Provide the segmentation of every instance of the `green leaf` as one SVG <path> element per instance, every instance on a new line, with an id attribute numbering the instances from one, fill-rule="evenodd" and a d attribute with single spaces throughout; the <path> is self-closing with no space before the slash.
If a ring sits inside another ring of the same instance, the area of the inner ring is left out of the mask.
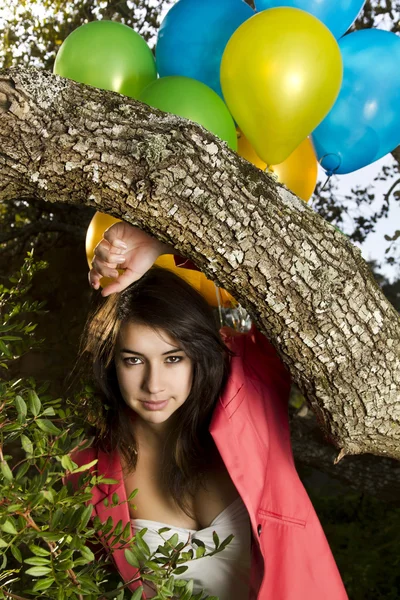
<path id="1" fill-rule="evenodd" d="M 93 562 L 95 559 L 94 553 L 87 547 L 85 545 L 80 551 L 83 558 L 86 562 L 87 563 Z"/>
<path id="2" fill-rule="evenodd" d="M 141 586 L 137 588 L 131 597 L 131 599 L 129 600 L 141 600 L 143 592 L 143 586 Z"/>
<path id="3" fill-rule="evenodd" d="M 55 581 L 53 577 L 52 577 L 37 581 L 33 587 L 33 591 L 43 591 L 49 588 Z"/>
<path id="4" fill-rule="evenodd" d="M 41 403 L 35 391 L 31 389 L 32 390 L 28 390 L 28 397 L 29 407 L 31 412 L 35 417 L 39 414 L 41 407 Z"/>
<path id="5" fill-rule="evenodd" d="M 114 535 L 116 535 L 116 536 L 122 533 L 122 520 L 119 520 L 115 528 L 114 529 Z"/>
<path id="6" fill-rule="evenodd" d="M 6 344 L 0 340 L 0 351 L 8 358 L 12 358 L 12 354 Z"/>
<path id="7" fill-rule="evenodd" d="M 168 543 L 175 548 L 175 547 L 178 543 L 179 542 L 179 538 L 178 534 L 175 534 L 168 539 Z"/>
<path id="8" fill-rule="evenodd" d="M 127 539 L 131 534 L 131 526 L 130 522 L 128 522 L 125 527 L 122 533 L 122 537 L 123 539 Z"/>
<path id="9" fill-rule="evenodd" d="M 61 464 L 65 470 L 69 471 L 73 471 L 77 466 L 77 464 L 73 462 L 70 456 L 69 455 L 65 455 L 61 457 Z"/>
<path id="10" fill-rule="evenodd" d="M 120 483 L 119 481 L 114 479 L 108 478 L 102 478 L 101 476 L 97 478 L 97 483 L 113 484 L 117 484 Z"/>
<path id="11" fill-rule="evenodd" d="M 146 558 L 150 556 L 151 554 L 150 548 L 149 547 L 145 541 L 140 537 L 137 537 L 136 535 L 136 543 L 139 549 L 145 554 Z"/>
<path id="12" fill-rule="evenodd" d="M 182 552 L 180 558 L 185 561 L 189 561 L 193 559 L 193 557 L 194 553 L 192 549 L 190 551 L 186 552 Z"/>
<path id="13" fill-rule="evenodd" d="M 13 520 L 10 519 L 12 518 L 8 518 L 0 527 L 5 533 L 9 533 L 14 535 L 18 533 L 14 525 Z"/>
<path id="14" fill-rule="evenodd" d="M 87 525 L 92 515 L 93 510 L 93 506 L 92 505 L 88 505 L 83 512 L 80 518 L 79 526 L 79 530 L 80 530 L 84 529 Z"/>
<path id="15" fill-rule="evenodd" d="M 33 454 L 33 445 L 31 441 L 26 435 L 22 434 L 20 440 L 21 438 L 21 443 L 23 448 L 26 453 L 26 454 L 31 455 Z"/>
<path id="16" fill-rule="evenodd" d="M 220 543 L 219 538 L 216 532 L 217 531 L 213 531 L 213 540 L 216 548 L 218 548 Z"/>
<path id="17" fill-rule="evenodd" d="M 20 421 L 24 421 L 27 414 L 27 406 L 25 402 L 21 396 L 17 395 L 15 398 L 15 402 L 18 414 L 18 417 Z"/>
<path id="18" fill-rule="evenodd" d="M 188 566 L 180 566 L 173 570 L 173 574 L 175 575 L 179 575 L 183 573 L 188 570 Z"/>
<path id="19" fill-rule="evenodd" d="M 113 493 L 112 498 L 112 503 L 115 505 L 119 504 L 119 497 L 117 493 Z"/>
<path id="20" fill-rule="evenodd" d="M 205 555 L 206 550 L 207 549 L 203 546 L 198 546 L 200 547 L 196 548 L 196 558 L 200 558 Z"/>
<path id="21" fill-rule="evenodd" d="M 56 509 L 56 510 L 51 518 L 51 522 L 50 525 L 51 529 L 55 530 L 60 521 L 64 513 L 63 509 L 60 508 Z"/>
<path id="22" fill-rule="evenodd" d="M 125 558 L 130 565 L 135 567 L 139 569 L 140 565 L 139 561 L 135 555 L 132 550 L 128 549 L 127 548 L 124 552 Z"/>
<path id="23" fill-rule="evenodd" d="M 160 534 L 164 533 L 168 531 L 170 531 L 171 528 L 169 527 L 164 527 L 160 529 L 158 529 L 158 533 Z"/>
<path id="24" fill-rule="evenodd" d="M 184 594 L 181 596 L 181 600 L 190 600 L 193 592 L 193 580 L 190 580 L 187 584 Z"/>
<path id="25" fill-rule="evenodd" d="M 37 419 L 36 422 L 39 428 L 46 433 L 51 434 L 57 435 L 61 433 L 61 430 L 55 426 L 53 422 L 47 419 Z"/>
<path id="26" fill-rule="evenodd" d="M 219 549 L 219 551 L 221 551 L 226 548 L 227 545 L 232 541 L 235 536 L 232 534 L 231 534 L 220 544 Z"/>
<path id="27" fill-rule="evenodd" d="M 54 416 L 56 415 L 55 411 L 53 407 L 49 407 L 45 409 L 42 414 L 46 416 Z"/>
<path id="28" fill-rule="evenodd" d="M 194 543 L 198 546 L 200 547 L 204 547 L 205 549 L 205 545 L 203 541 L 199 539 L 193 537 L 192 539 L 192 543 Z"/>
<path id="29" fill-rule="evenodd" d="M 145 567 L 146 567 L 156 572 L 159 572 L 160 570 L 160 565 L 153 561 L 150 560 L 145 563 Z"/>
<path id="30" fill-rule="evenodd" d="M 36 577 L 47 575 L 51 572 L 51 568 L 50 567 L 40 566 L 36 566 L 38 567 L 33 567 L 27 570 L 25 573 Z"/>
<path id="31" fill-rule="evenodd" d="M 6 461 L 2 460 L 0 464 L 1 473 L 2 473 L 4 478 L 8 481 L 10 482 L 14 479 L 13 474 L 11 470 Z"/>
<path id="32" fill-rule="evenodd" d="M 132 491 L 128 497 L 128 501 L 131 501 L 137 494 L 139 490 L 138 489 L 137 487 L 136 489 Z"/>
<path id="33" fill-rule="evenodd" d="M 81 466 L 71 472 L 71 474 L 79 473 L 90 469 L 92 467 L 98 462 L 98 459 L 96 459 L 92 461 L 91 462 Z"/>
<path id="34" fill-rule="evenodd" d="M 50 551 L 49 551 L 34 544 L 31 544 L 28 546 L 31 552 L 37 556 L 46 556 L 50 555 Z"/>
<path id="35" fill-rule="evenodd" d="M 14 545 L 11 545 L 11 552 L 18 562 L 22 563 L 22 556 L 20 551 L 18 547 Z"/>
<path id="36" fill-rule="evenodd" d="M 47 558 L 36 556 L 32 557 L 30 557 L 24 560 L 25 563 L 30 565 L 37 566 L 48 565 L 50 561 L 50 557 L 45 557 Z"/>

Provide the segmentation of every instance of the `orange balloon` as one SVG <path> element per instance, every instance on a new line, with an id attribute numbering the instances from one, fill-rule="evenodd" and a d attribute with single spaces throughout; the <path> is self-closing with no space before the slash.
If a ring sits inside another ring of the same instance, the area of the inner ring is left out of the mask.
<path id="1" fill-rule="evenodd" d="M 316 186 L 318 169 L 317 161 L 312 143 L 310 139 L 306 138 L 292 153 L 286 160 L 279 164 L 270 166 L 268 170 L 276 175 L 279 182 L 283 184 L 304 201 L 308 201 L 311 197 Z M 238 130 L 238 154 L 262 170 L 266 170 L 267 164 L 259 158 L 251 144 L 240 130 Z"/>
<path id="2" fill-rule="evenodd" d="M 200 271 L 177 267 L 173 255 L 162 255 L 156 260 L 155 264 L 161 267 L 166 268 L 174 272 L 202 294 L 210 305 L 216 307 L 220 304 L 225 307 L 238 304 L 231 295 L 223 289 L 219 288 Z M 86 240 L 86 252 L 89 268 L 91 268 L 94 255 L 94 249 L 101 240 L 106 229 L 115 223 L 122 221 L 104 213 L 97 212 L 92 219 L 87 231 Z M 105 287 L 113 282 L 112 278 L 103 277 L 100 281 L 101 287 Z M 218 303 L 218 296 L 220 301 Z"/>

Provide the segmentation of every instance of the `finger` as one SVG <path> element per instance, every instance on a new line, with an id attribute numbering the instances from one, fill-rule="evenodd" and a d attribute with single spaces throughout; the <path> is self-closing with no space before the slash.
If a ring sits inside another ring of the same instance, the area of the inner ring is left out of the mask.
<path id="1" fill-rule="evenodd" d="M 112 263 L 118 264 L 124 262 L 125 258 L 124 253 L 126 252 L 121 248 L 117 248 L 111 244 L 107 240 L 103 240 L 94 248 L 94 256 L 106 263 Z"/>
<path id="2" fill-rule="evenodd" d="M 126 231 L 132 230 L 132 226 L 131 226 L 126 223 L 122 222 L 118 222 L 109 227 L 103 234 L 103 238 L 116 248 L 126 249 L 127 245 L 124 241 L 124 235 Z"/>
<path id="3" fill-rule="evenodd" d="M 100 281 L 101 277 L 93 268 L 88 272 L 88 277 L 89 285 L 95 289 L 98 289 L 100 285 Z"/>
<path id="4" fill-rule="evenodd" d="M 106 263 L 100 260 L 95 257 L 92 261 L 92 269 L 100 275 L 100 277 L 118 277 L 119 274 L 117 270 L 115 265 Z"/>
<path id="5" fill-rule="evenodd" d="M 122 274 L 120 274 L 117 280 L 111 284 L 102 289 L 102 295 L 105 297 L 113 293 L 121 292 L 125 289 L 131 284 L 139 279 L 143 275 L 130 269 L 126 269 Z"/>

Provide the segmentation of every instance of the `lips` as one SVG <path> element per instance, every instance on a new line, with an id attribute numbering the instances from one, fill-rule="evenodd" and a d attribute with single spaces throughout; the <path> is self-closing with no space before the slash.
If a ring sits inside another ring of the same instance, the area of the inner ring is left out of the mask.
<path id="1" fill-rule="evenodd" d="M 152 405 L 153 404 L 155 405 L 165 403 L 163 402 L 167 402 L 168 399 L 164 400 L 158 401 L 140 401 L 143 403 Z"/>
<path id="2" fill-rule="evenodd" d="M 145 409 L 152 411 L 161 410 L 165 407 L 166 407 L 169 401 L 168 398 L 167 400 L 156 402 L 150 402 L 142 401 L 142 403 Z"/>

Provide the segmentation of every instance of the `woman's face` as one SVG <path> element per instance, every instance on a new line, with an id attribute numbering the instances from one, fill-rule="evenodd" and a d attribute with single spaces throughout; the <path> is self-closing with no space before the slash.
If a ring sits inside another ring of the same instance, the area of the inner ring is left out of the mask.
<path id="1" fill-rule="evenodd" d="M 127 322 L 122 325 L 118 334 L 115 352 L 115 360 L 116 370 L 120 391 L 125 402 L 138 416 L 148 423 L 159 424 L 166 422 L 171 416 L 186 400 L 192 387 L 193 365 L 192 361 L 179 346 L 175 340 L 162 330 L 155 331 L 148 326 Z"/>

